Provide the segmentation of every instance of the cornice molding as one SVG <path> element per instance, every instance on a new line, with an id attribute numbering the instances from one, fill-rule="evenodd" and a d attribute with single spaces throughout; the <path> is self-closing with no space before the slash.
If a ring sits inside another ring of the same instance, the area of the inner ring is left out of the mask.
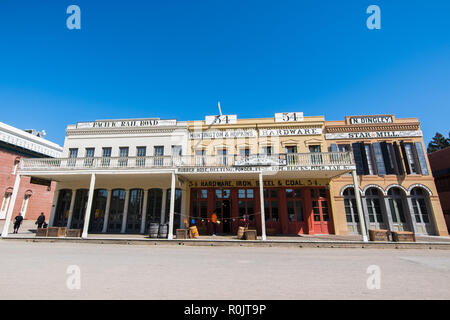
<path id="1" fill-rule="evenodd" d="M 329 126 L 325 126 L 326 133 L 331 133 L 352 132 L 362 132 L 385 131 L 413 131 L 420 130 L 420 123 L 404 123 L 400 124 L 398 123 L 396 124 L 384 124 L 374 125 L 376 124 L 368 125 L 343 125 Z"/>

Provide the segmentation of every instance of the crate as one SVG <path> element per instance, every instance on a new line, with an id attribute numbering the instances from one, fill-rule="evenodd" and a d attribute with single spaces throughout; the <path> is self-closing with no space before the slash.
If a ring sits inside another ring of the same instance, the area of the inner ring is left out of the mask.
<path id="1" fill-rule="evenodd" d="M 36 237 L 47 237 L 47 233 L 48 229 L 46 228 L 37 228 L 36 233 Z"/>
<path id="2" fill-rule="evenodd" d="M 188 237 L 188 229 L 176 229 L 176 239 L 187 239 Z"/>
<path id="3" fill-rule="evenodd" d="M 398 231 L 393 231 L 392 234 L 392 240 L 395 242 L 414 242 L 416 241 L 414 232 Z"/>
<path id="4" fill-rule="evenodd" d="M 244 235 L 244 239 L 247 240 L 256 240 L 257 238 L 257 231 L 255 230 L 245 230 Z"/>
<path id="5" fill-rule="evenodd" d="M 47 236 L 50 237 L 62 237 L 66 235 L 66 227 L 50 227 L 48 228 L 47 229 Z"/>
<path id="6" fill-rule="evenodd" d="M 67 229 L 66 232 L 66 237 L 81 237 L 81 229 Z"/>
<path id="7" fill-rule="evenodd" d="M 389 241 L 389 231 L 387 230 L 377 230 L 369 229 L 369 235 L 370 241 Z"/>

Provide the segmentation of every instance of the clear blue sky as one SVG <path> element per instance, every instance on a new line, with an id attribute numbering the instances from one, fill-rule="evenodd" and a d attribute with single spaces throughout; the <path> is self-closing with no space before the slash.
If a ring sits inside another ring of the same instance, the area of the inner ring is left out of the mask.
<path id="1" fill-rule="evenodd" d="M 126 1 L 64 0 L 0 0 L 0 91 L 1 121 L 23 129 L 34 128 L 47 131 L 47 138 L 63 145 L 66 124 L 99 119 L 159 117 L 183 120 L 200 120 L 207 114 L 217 114 L 217 100 L 221 101 L 223 112 L 243 117 L 272 117 L 275 112 L 302 111 L 307 115 L 325 115 L 327 120 L 342 120 L 346 114 L 394 114 L 399 117 L 418 117 L 422 123 L 426 144 L 437 130 L 447 135 L 450 128 L 450 1 L 446 0 L 292 0 L 203 0 Z M 66 8 L 73 3 L 81 7 L 82 30 L 72 31 L 66 28 Z M 366 7 L 374 3 L 381 7 L 382 29 L 370 31 L 366 27 Z"/>

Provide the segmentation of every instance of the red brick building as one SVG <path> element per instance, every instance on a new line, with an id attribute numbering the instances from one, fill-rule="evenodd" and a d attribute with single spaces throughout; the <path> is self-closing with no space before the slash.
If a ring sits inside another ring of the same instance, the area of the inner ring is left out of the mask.
<path id="1" fill-rule="evenodd" d="M 21 130 L 0 122 L 0 220 L 4 220 L 11 205 L 11 197 L 13 190 L 17 172 L 20 167 L 21 159 L 26 158 L 60 157 L 62 148 L 58 145 L 42 138 L 42 134 L 34 130 Z M 48 185 L 31 183 L 29 177 L 22 177 L 20 182 L 18 194 L 15 202 L 12 220 L 21 212 L 25 220 L 36 220 L 42 211 L 46 215 L 47 221 L 50 214 L 55 186 L 55 181 Z"/>
<path id="2" fill-rule="evenodd" d="M 447 225 L 448 230 L 450 231 L 450 146 L 442 150 L 436 151 L 428 155 L 429 160 L 439 197 L 442 208 Z"/>

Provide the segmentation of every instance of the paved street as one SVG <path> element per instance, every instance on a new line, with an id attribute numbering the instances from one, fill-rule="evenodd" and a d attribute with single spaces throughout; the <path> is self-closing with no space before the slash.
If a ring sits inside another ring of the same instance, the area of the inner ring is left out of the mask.
<path id="1" fill-rule="evenodd" d="M 399 299 L 403 298 L 422 299 L 450 299 L 450 250 L 333 249 L 268 248 L 236 247 L 197 247 L 81 244 L 69 243 L 37 243 L 1 240 L 0 245 L 1 264 L 0 281 L 0 299 L 217 299 Z M 379 265 L 381 272 L 381 289 L 368 290 L 366 282 L 369 276 L 366 272 L 369 265 Z M 66 283 L 71 275 L 66 273 L 70 265 L 79 266 L 81 274 L 81 289 L 69 290 Z"/>

